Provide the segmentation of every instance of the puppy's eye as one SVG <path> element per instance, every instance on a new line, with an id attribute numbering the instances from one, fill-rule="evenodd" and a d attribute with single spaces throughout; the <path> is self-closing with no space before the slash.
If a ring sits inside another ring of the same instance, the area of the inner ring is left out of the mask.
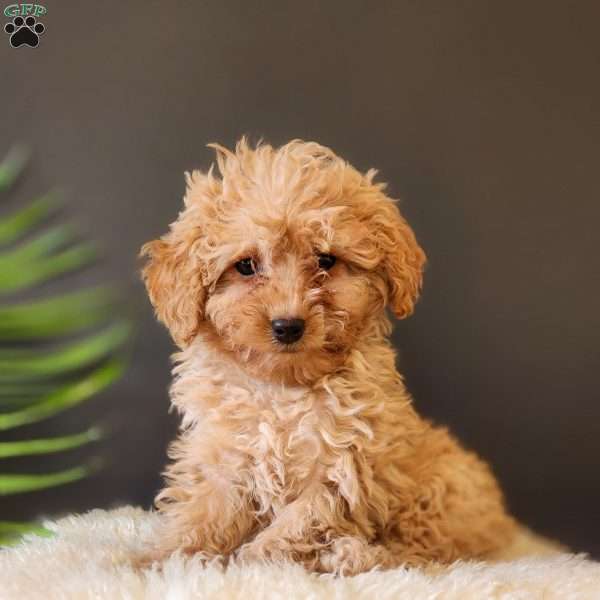
<path id="1" fill-rule="evenodd" d="M 237 271 L 241 274 L 245 276 L 249 276 L 255 274 L 255 267 L 254 262 L 252 258 L 245 258 L 235 263 L 235 267 Z"/>
<path id="2" fill-rule="evenodd" d="M 336 256 L 329 254 L 318 254 L 318 262 L 319 268 L 325 270 L 329 270 L 333 267 L 336 262 Z"/>

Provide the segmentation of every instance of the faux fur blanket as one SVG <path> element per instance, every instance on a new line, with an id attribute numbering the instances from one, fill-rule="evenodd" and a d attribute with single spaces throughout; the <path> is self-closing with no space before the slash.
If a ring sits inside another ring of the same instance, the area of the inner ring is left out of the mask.
<path id="1" fill-rule="evenodd" d="M 222 567 L 218 564 L 203 566 L 196 560 L 174 555 L 159 568 L 139 572 L 130 565 L 153 538 L 159 517 L 132 507 L 108 512 L 98 510 L 48 523 L 47 527 L 57 534 L 51 538 L 29 537 L 18 546 L 0 551 L 0 600 L 102 599 L 121 600 L 253 599 L 268 598 L 285 600 L 304 599 L 408 599 L 520 599 L 600 599 L 600 565 L 583 557 L 559 552 L 555 546 L 524 530 L 514 545 L 495 563 L 457 563 L 449 567 L 433 567 L 427 570 L 399 569 L 383 572 L 371 572 L 348 578 L 310 575 L 297 565 L 263 565 Z"/>

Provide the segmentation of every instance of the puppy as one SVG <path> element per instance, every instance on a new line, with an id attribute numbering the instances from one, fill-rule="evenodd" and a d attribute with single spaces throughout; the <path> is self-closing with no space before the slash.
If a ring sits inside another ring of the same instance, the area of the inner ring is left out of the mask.
<path id="1" fill-rule="evenodd" d="M 186 175 L 185 207 L 166 235 L 145 245 L 143 277 L 159 320 L 167 326 L 180 351 L 176 355 L 171 400 L 182 416 L 181 434 L 169 451 L 172 462 L 166 471 L 166 484 L 155 504 L 164 516 L 164 532 L 158 543 L 159 557 L 177 550 L 206 557 L 234 557 L 238 560 L 298 561 L 312 571 L 354 574 L 371 568 L 453 561 L 460 558 L 485 557 L 509 543 L 516 526 L 505 510 L 502 495 L 490 470 L 475 454 L 465 451 L 449 433 L 418 416 L 395 364 L 386 307 L 399 319 L 411 315 L 420 290 L 425 256 L 412 231 L 372 170 L 363 175 L 323 145 L 294 140 L 277 149 L 263 143 L 252 149 L 243 138 L 233 152 L 215 144 L 219 174 L 196 171 Z"/>

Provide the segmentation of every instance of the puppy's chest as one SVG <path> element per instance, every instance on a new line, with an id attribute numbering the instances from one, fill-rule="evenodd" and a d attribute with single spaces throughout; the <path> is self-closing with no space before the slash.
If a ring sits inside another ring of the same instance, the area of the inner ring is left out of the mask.
<path id="1" fill-rule="evenodd" d="M 221 435 L 227 438 L 227 448 L 246 457 L 247 473 L 262 490 L 269 490 L 276 496 L 297 492 L 298 488 L 315 479 L 322 478 L 327 469 L 335 465 L 342 454 L 352 454 L 360 444 L 361 428 L 356 426 L 360 418 L 353 414 L 352 424 L 342 411 L 332 410 L 330 399 L 322 394 L 302 388 L 292 389 L 263 386 L 256 389 L 229 391 L 229 400 L 226 393 L 222 406 L 232 404 L 226 419 L 215 416 L 212 423 L 205 422 L 206 426 L 222 428 Z"/>
<path id="2" fill-rule="evenodd" d="M 251 391 L 249 411 L 253 413 L 239 419 L 235 434 L 237 448 L 244 448 L 256 463 L 266 462 L 286 464 L 289 468 L 296 464 L 314 459 L 322 453 L 323 440 L 319 432 L 319 422 L 322 412 L 318 399 L 315 394 L 304 390 L 276 390 L 268 387 Z"/>

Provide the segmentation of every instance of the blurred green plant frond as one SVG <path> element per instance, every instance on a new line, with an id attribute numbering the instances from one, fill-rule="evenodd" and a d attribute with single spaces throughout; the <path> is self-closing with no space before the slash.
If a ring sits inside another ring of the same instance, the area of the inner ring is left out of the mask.
<path id="1" fill-rule="evenodd" d="M 114 290 L 102 285 L 72 287 L 66 291 L 44 294 L 38 289 L 41 285 L 66 276 L 93 264 L 98 254 L 93 242 L 79 240 L 74 228 L 68 224 L 55 224 L 61 204 L 58 192 L 50 192 L 13 211 L 2 210 L 0 214 L 0 461 L 29 457 L 34 461 L 34 473 L 4 473 L 0 462 L 0 497 L 13 494 L 30 493 L 83 479 L 102 465 L 102 457 L 93 452 L 90 459 L 76 460 L 76 464 L 59 470 L 43 468 L 45 456 L 80 449 L 101 439 L 104 431 L 98 424 L 83 425 L 80 431 L 68 431 L 53 437 L 11 436 L 10 440 L 2 440 L 2 432 L 37 423 L 52 417 L 59 418 L 63 412 L 87 401 L 119 379 L 124 372 L 127 343 L 131 336 L 131 323 L 125 316 Z M 24 147 L 14 147 L 0 164 L 0 204 L 27 164 L 28 152 Z M 0 545 L 14 543 L 24 534 L 32 533 L 42 535 L 48 533 L 37 523 L 0 521 Z"/>
<path id="2" fill-rule="evenodd" d="M 50 532 L 43 527 L 36 523 L 30 522 L 4 522 L 0 521 L 0 545 L 12 545 L 18 542 L 22 535 L 32 533 L 37 535 L 46 537 L 50 535 Z"/>

